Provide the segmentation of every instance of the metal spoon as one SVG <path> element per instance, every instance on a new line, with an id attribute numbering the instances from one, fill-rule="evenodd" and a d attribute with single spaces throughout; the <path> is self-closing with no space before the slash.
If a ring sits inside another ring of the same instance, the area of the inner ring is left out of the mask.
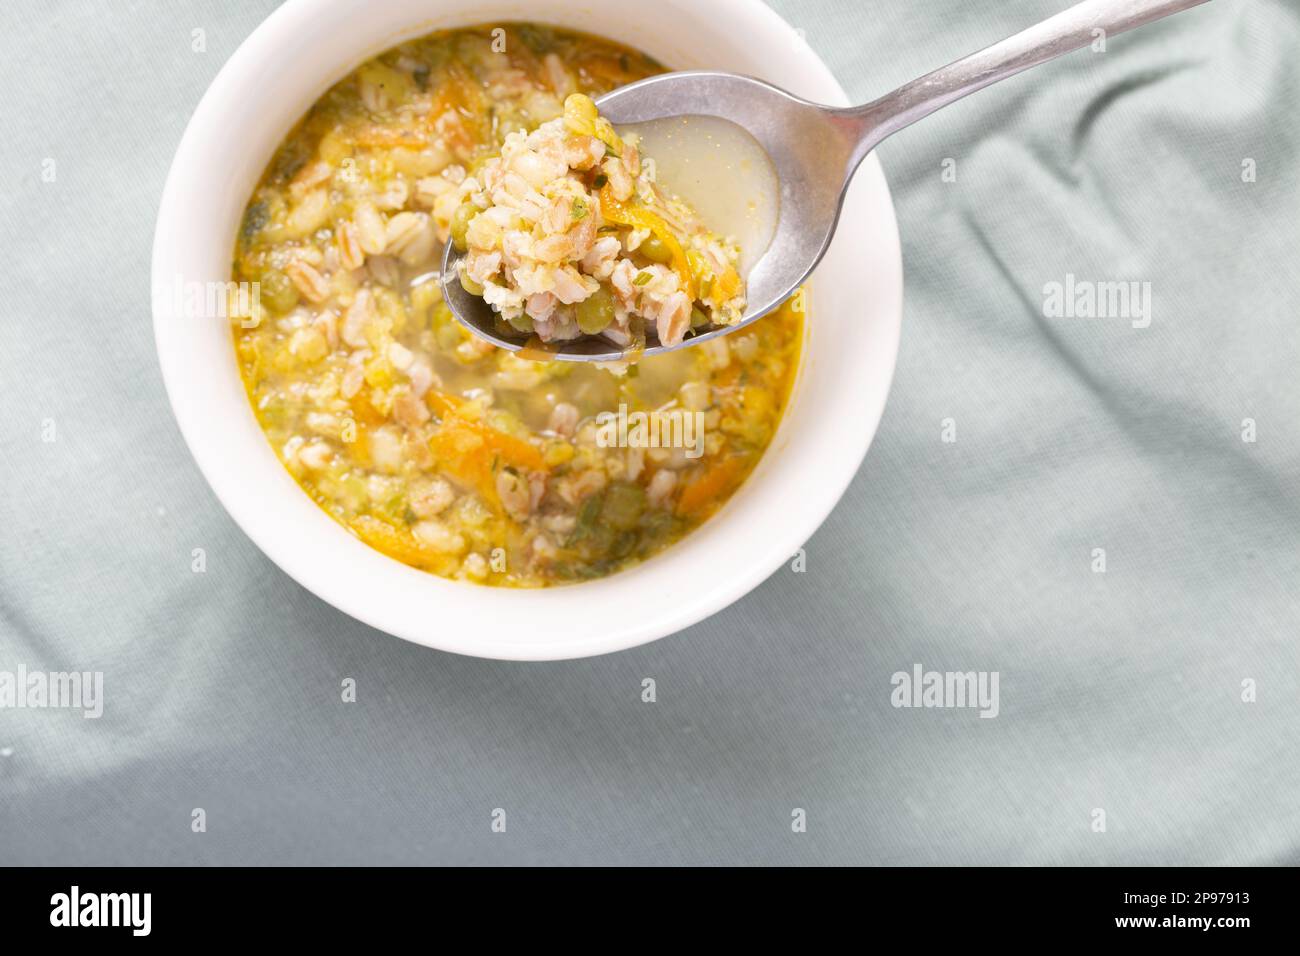
<path id="1" fill-rule="evenodd" d="M 829 247 L 850 180 L 865 156 L 888 136 L 968 94 L 1098 40 L 1197 5 L 1207 0 L 1086 0 L 1015 35 L 913 81 L 870 103 L 853 108 L 832 108 L 805 101 L 757 79 L 719 72 L 697 71 L 662 74 L 617 89 L 596 101 L 601 113 L 617 126 L 667 117 L 701 115 L 721 117 L 746 129 L 766 150 L 776 170 L 781 189 L 779 218 L 774 239 L 747 277 L 748 309 L 738 325 L 706 328 L 675 346 L 664 346 L 651 336 L 643 355 L 670 351 L 736 331 L 777 308 L 806 280 Z M 496 334 L 492 310 L 482 299 L 465 291 L 456 277 L 459 254 L 449 240 L 443 256 L 442 280 L 445 299 L 457 319 L 473 332 L 500 347 L 538 358 L 583 361 L 613 361 L 625 355 L 620 347 L 596 337 L 546 345 Z"/>

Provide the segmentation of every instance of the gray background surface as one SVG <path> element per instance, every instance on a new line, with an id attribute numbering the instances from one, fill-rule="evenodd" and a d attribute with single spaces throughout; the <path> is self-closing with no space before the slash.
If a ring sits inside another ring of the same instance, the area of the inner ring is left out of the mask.
<path id="1" fill-rule="evenodd" d="M 1297 640 L 1300 299 L 1300 11 L 1295 0 L 1223 0 L 1007 82 L 898 135 L 879 150 L 896 200 L 905 255 L 906 311 L 897 378 L 875 445 L 842 503 L 807 547 L 807 573 L 784 571 L 710 621 L 646 647 L 595 660 L 540 665 L 486 662 L 422 650 L 355 623 L 289 581 L 230 522 L 190 460 L 169 411 L 154 353 L 148 303 L 150 242 L 162 182 L 186 120 L 218 68 L 275 2 L 8 0 L 0 33 L 0 288 L 4 409 L 0 422 L 0 670 L 103 670 L 107 703 L 99 721 L 66 711 L 0 710 L 0 863 L 1263 863 L 1300 861 Z M 852 96 L 864 100 L 1055 11 L 1065 0 L 781 0 L 774 5 L 820 52 Z M 937 670 L 998 670 L 1002 713 L 892 708 L 889 675 L 918 663 Z M 1044 317 L 1042 286 L 1065 277 L 1152 282 L 1153 324 Z M 342 678 L 356 678 L 358 702 L 340 702 Z M 191 573 L 193 547 L 207 549 L 207 573 Z M 489 831 L 495 807 L 507 808 L 507 833 Z M 640 702 L 645 677 L 657 680 L 658 703 Z M 206 809 L 207 833 L 190 832 L 194 807 Z M 794 807 L 807 809 L 807 833 L 791 832 Z M 191 52 L 192 29 L 206 29 L 207 53 Z M 957 442 L 941 442 L 942 419 L 956 420 Z M 1106 833 L 1092 832 L 1093 808 L 1107 811 Z M 943 159 L 956 160 L 957 182 L 941 181 Z M 1241 441 L 1244 418 L 1257 422 L 1258 441 Z M 1242 680 L 1257 681 L 1257 701 L 1242 702 Z M 41 181 L 44 159 L 56 159 L 56 182 Z M 1107 549 L 1106 573 L 1091 570 L 1097 547 Z"/>

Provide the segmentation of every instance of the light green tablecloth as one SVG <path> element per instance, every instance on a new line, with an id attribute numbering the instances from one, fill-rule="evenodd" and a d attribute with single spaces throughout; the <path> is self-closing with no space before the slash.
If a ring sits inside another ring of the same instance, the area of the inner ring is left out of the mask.
<path id="1" fill-rule="evenodd" d="M 218 67 L 275 3 L 9 0 L 0 37 L 5 136 L 0 137 L 0 298 L 5 310 L 0 366 L 7 406 L 0 423 L 0 671 L 103 671 L 104 715 L 0 708 L 0 863 L 580 863 L 1300 863 L 1298 655 L 1300 364 L 1300 13 L 1294 0 L 1222 0 L 1027 74 L 954 106 L 882 146 L 905 246 L 906 310 L 897 377 L 878 437 L 854 485 L 807 549 L 807 573 L 780 572 L 742 602 L 683 634 L 605 659 L 546 665 L 492 663 L 421 650 L 353 622 L 293 584 L 234 527 L 192 464 L 171 417 L 154 356 L 148 300 L 150 242 L 161 185 L 183 125 Z M 779 0 L 854 97 L 864 100 L 1055 11 L 1065 0 Z M 999 714 L 891 707 L 891 674 L 924 668 L 999 672 Z M 1045 286 L 1071 282 L 1149 281 L 1151 320 L 1045 316 Z M 507 833 L 491 833 L 492 809 L 507 809 Z M 641 703 L 642 679 L 656 680 L 658 703 Z M 340 702 L 345 677 L 357 680 L 357 703 Z M 807 833 L 791 832 L 794 808 L 807 811 Z M 206 30 L 207 53 L 192 53 L 192 30 Z M 190 571 L 196 547 L 207 551 L 207 573 Z M 193 808 L 206 811 L 206 833 L 191 832 Z"/>

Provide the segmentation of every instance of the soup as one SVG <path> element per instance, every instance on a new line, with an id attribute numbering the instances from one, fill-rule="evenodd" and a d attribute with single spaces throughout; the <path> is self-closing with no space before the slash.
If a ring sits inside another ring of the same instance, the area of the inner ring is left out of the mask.
<path id="1" fill-rule="evenodd" d="M 403 44 L 363 65 L 321 97 L 280 146 L 248 204 L 234 253 L 233 279 L 257 287 L 257 312 L 234 323 L 236 355 L 255 416 L 286 468 L 319 506 L 364 542 L 401 562 L 444 577 L 498 586 L 535 587 L 581 581 L 616 572 L 658 553 L 707 520 L 743 483 L 766 449 L 779 423 L 798 364 L 803 320 L 791 304 L 738 333 L 628 365 L 532 361 L 475 338 L 455 322 L 441 297 L 436 269 L 460 202 L 460 185 L 501 149 L 507 135 L 562 117 L 564 100 L 574 92 L 593 96 L 663 70 L 652 59 L 606 40 L 554 29 L 516 24 L 441 32 Z"/>

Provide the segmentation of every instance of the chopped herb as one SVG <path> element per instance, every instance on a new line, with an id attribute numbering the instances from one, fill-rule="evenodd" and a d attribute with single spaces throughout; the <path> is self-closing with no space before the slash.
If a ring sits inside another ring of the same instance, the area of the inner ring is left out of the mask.
<path id="1" fill-rule="evenodd" d="M 579 197 L 574 200 L 571 211 L 571 217 L 574 222 L 580 221 L 586 217 L 589 211 L 587 203 L 583 198 Z"/>
<path id="2" fill-rule="evenodd" d="M 637 546 L 638 540 L 638 535 L 632 531 L 625 531 L 617 536 L 614 541 L 613 548 L 613 556 L 617 559 L 623 559 L 629 556 Z"/>
<path id="3" fill-rule="evenodd" d="M 603 495 L 595 494 L 585 500 L 578 514 L 575 526 L 566 543 L 570 547 L 590 535 L 594 527 L 603 504 Z"/>
<path id="4" fill-rule="evenodd" d="M 608 176 L 603 173 L 599 173 L 595 178 L 592 185 L 597 189 L 603 188 L 608 182 Z"/>
<path id="5" fill-rule="evenodd" d="M 513 29 L 521 41 L 535 54 L 544 54 L 555 46 L 556 36 L 554 31 L 548 28 L 531 24 L 521 24 Z"/>
<path id="6" fill-rule="evenodd" d="M 267 223 L 269 219 L 269 212 L 265 202 L 258 202 L 249 206 L 244 217 L 241 229 L 241 236 L 246 242 L 251 240 Z"/>
<path id="7" fill-rule="evenodd" d="M 306 147 L 295 143 L 294 147 L 286 149 L 283 155 L 278 158 L 275 173 L 276 178 L 285 182 L 290 182 L 306 164 L 308 157 Z"/>
<path id="8" fill-rule="evenodd" d="M 633 280 L 633 284 L 637 286 L 643 286 L 647 284 L 652 280 L 653 276 L 649 271 L 640 271 Z"/>

